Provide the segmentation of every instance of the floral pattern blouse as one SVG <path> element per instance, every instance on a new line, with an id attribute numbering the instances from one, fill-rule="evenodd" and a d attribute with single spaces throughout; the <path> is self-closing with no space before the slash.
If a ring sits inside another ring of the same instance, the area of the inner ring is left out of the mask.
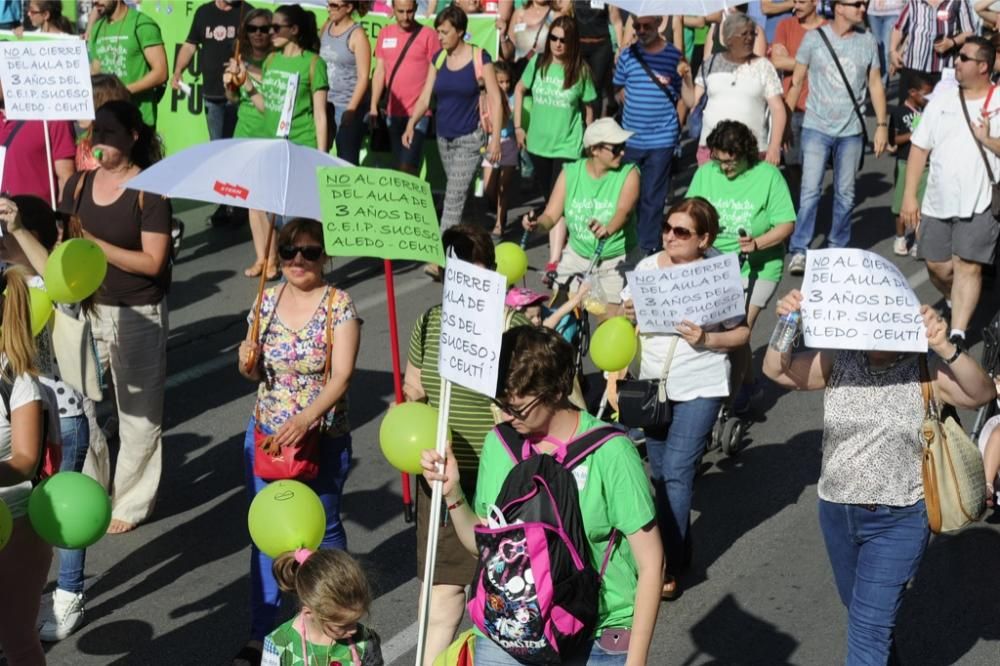
<path id="1" fill-rule="evenodd" d="M 284 285 L 279 285 L 265 290 L 261 310 L 260 340 L 262 347 L 263 380 L 258 388 L 257 413 L 263 431 L 274 433 L 288 420 L 308 407 L 318 396 L 324 386 L 324 371 L 327 343 L 326 337 L 327 309 L 329 304 L 335 344 L 337 327 L 358 317 L 353 301 L 346 291 L 328 287 L 314 314 L 302 328 L 295 330 L 285 325 L 275 311 Z M 350 432 L 347 394 L 322 417 L 325 435 L 333 438 Z M 252 322 L 253 312 L 248 317 L 248 323 Z M 335 290 L 331 302 L 330 289 Z"/>

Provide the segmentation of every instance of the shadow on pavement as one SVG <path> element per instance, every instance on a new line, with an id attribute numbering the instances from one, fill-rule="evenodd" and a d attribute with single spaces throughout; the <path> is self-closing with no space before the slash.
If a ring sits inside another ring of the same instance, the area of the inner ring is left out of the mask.
<path id="1" fill-rule="evenodd" d="M 698 650 L 681 663 L 685 666 L 693 664 L 768 664 L 774 666 L 789 664 L 789 658 L 799 644 L 793 637 L 778 630 L 776 626 L 758 618 L 742 609 L 732 595 L 726 595 L 690 630 L 692 640 Z"/>

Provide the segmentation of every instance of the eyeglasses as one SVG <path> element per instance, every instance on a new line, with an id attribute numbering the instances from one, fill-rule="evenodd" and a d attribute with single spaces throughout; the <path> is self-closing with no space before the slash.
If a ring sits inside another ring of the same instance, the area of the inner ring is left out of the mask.
<path id="1" fill-rule="evenodd" d="M 739 162 L 739 158 L 735 157 L 732 157 L 728 159 L 721 159 L 717 154 L 711 154 L 710 159 L 720 165 L 720 167 L 726 167 L 735 165 Z"/>
<path id="2" fill-rule="evenodd" d="M 332 10 L 338 10 L 348 7 L 350 6 L 344 3 L 339 3 L 330 2 L 327 7 Z"/>
<path id="3" fill-rule="evenodd" d="M 246 33 L 248 34 L 268 33 L 271 27 L 270 25 L 248 24 L 246 27 Z"/>
<path id="4" fill-rule="evenodd" d="M 960 52 L 957 56 L 958 60 L 962 62 L 970 62 L 968 61 L 977 62 L 984 62 L 983 60 L 975 58 L 964 53 Z"/>
<path id="5" fill-rule="evenodd" d="M 555 42 L 564 44 L 567 43 L 567 40 L 564 36 L 562 37 L 552 34 L 548 34 L 548 42 Z"/>
<path id="6" fill-rule="evenodd" d="M 527 404 L 519 408 L 511 406 L 509 403 L 502 402 L 496 399 L 490 398 L 494 405 L 503 412 L 508 414 L 523 422 L 531 410 L 540 400 L 542 396 L 538 395 L 531 401 Z"/>
<path id="7" fill-rule="evenodd" d="M 306 261 L 313 262 L 319 260 L 323 253 L 323 247 L 316 245 L 297 246 L 295 245 L 283 245 L 278 248 L 278 253 L 281 259 L 285 261 L 292 261 L 299 253 Z"/>
<path id="8" fill-rule="evenodd" d="M 41 10 L 37 10 L 32 8 L 28 8 L 26 13 L 33 16 L 35 15 L 39 15 L 43 13 Z"/>
<path id="9" fill-rule="evenodd" d="M 867 0 L 863 1 L 858 1 L 852 2 L 839 2 L 838 4 L 849 7 L 856 8 L 862 8 L 867 7 L 868 3 Z"/>
<path id="10" fill-rule="evenodd" d="M 675 226 L 665 223 L 663 227 L 663 235 L 666 236 L 672 232 L 675 238 L 682 241 L 689 239 L 696 234 L 693 230 L 683 227 Z"/>
<path id="11" fill-rule="evenodd" d="M 605 149 L 609 150 L 612 154 L 612 155 L 616 157 L 620 155 L 624 152 L 626 147 L 624 143 L 618 144 L 613 144 L 603 143 L 599 145 Z"/>
<path id="12" fill-rule="evenodd" d="M 656 23 L 634 22 L 633 27 L 636 32 L 655 31 L 660 26 Z"/>
<path id="13" fill-rule="evenodd" d="M 272 23 L 269 27 L 269 31 L 275 33 L 279 32 L 283 29 L 290 27 L 289 24 L 282 24 Z"/>

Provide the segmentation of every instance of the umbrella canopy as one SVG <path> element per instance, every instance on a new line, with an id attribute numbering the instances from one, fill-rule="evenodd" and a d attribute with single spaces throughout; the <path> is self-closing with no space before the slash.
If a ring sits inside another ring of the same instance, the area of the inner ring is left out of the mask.
<path id="1" fill-rule="evenodd" d="M 626 11 L 637 17 L 671 15 L 706 16 L 724 9 L 742 4 L 748 4 L 748 0 L 609 0 L 608 3 Z M 749 0 L 749 2 L 759 2 L 759 0 Z"/>
<path id="2" fill-rule="evenodd" d="M 279 215 L 320 219 L 321 213 L 317 187 L 316 168 L 329 166 L 352 167 L 351 163 L 312 148 L 303 147 L 286 140 L 272 139 L 224 139 L 201 144 L 188 148 L 160 161 L 125 183 L 125 187 L 170 197 L 261 210 Z"/>

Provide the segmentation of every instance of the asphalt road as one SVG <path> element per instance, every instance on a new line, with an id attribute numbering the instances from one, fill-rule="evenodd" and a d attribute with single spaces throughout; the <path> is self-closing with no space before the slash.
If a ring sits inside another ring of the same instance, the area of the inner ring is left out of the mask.
<path id="1" fill-rule="evenodd" d="M 180 202 L 177 207 L 188 228 L 170 295 L 170 324 L 164 477 L 154 519 L 130 534 L 106 537 L 88 552 L 86 627 L 48 650 L 53 665 L 226 665 L 247 638 L 249 544 L 241 449 L 255 387 L 236 374 L 236 350 L 256 285 L 241 274 L 250 259 L 248 229 L 207 227 L 208 207 Z M 662 607 L 650 664 L 843 664 L 846 615 L 837 598 L 817 522 L 815 485 L 820 465 L 821 394 L 785 394 L 769 384 L 754 408 L 754 421 L 740 454 L 730 459 L 715 451 L 706 456 L 694 496 L 694 571 L 686 577 L 683 597 Z M 365 321 L 360 359 L 350 391 L 355 459 L 343 503 L 350 550 L 366 565 L 377 594 L 370 623 L 382 633 L 388 663 L 413 664 L 417 599 L 414 527 L 403 522 L 399 475 L 380 457 L 376 428 L 393 395 L 385 293 L 380 260 L 335 260 L 329 278 L 352 294 Z M 996 517 L 954 535 L 934 538 L 899 615 L 898 641 L 904 664 L 1000 664 L 1000 531 Z M 891 256 L 891 160 L 869 158 L 858 181 L 859 207 L 854 219 L 854 245 Z M 401 264 L 395 274 L 402 346 L 417 315 L 440 299 L 440 287 L 423 276 L 417 265 Z M 938 301 L 921 262 L 893 256 L 925 302 Z M 975 340 L 1000 303 L 993 285 L 989 284 L 972 334 Z M 773 313 L 763 314 L 752 339 L 759 361 L 774 323 Z M 830 193 L 821 204 L 820 230 L 829 228 Z M 544 249 L 538 244 L 528 253 L 534 268 L 544 265 Z M 781 293 L 800 282 L 785 278 Z M 690 170 L 675 180 L 680 187 L 690 178 Z M 537 274 L 528 283 L 538 288 Z"/>

